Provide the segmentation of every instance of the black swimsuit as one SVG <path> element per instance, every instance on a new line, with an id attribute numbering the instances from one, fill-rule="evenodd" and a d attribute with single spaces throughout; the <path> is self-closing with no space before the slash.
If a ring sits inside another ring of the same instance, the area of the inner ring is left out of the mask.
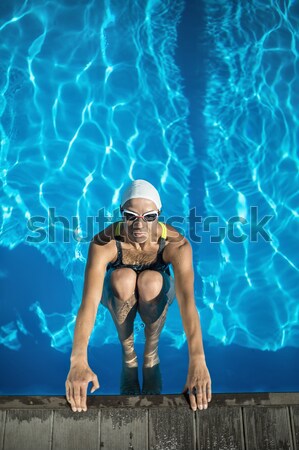
<path id="1" fill-rule="evenodd" d="M 106 270 L 120 268 L 131 268 L 138 273 L 144 270 L 155 270 L 161 272 L 166 272 L 170 277 L 169 263 L 165 263 L 162 256 L 165 247 L 165 243 L 167 235 L 167 229 L 164 223 L 160 222 L 162 229 L 162 235 L 159 240 L 159 247 L 156 260 L 155 262 L 148 264 L 122 264 L 122 252 L 121 241 L 117 240 L 120 236 L 120 222 L 116 226 L 115 238 L 118 252 L 117 259 L 114 263 L 108 263 Z"/>

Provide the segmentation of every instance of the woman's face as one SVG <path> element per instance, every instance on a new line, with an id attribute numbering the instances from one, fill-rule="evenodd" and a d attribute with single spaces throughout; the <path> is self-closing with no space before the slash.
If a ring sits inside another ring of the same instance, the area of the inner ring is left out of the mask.
<path id="1" fill-rule="evenodd" d="M 132 221 L 124 220 L 125 228 L 128 236 L 131 241 L 139 243 L 142 243 L 146 241 L 151 238 L 153 232 L 157 230 L 158 219 L 151 222 L 144 221 L 142 218 L 137 218 Z M 135 213 L 141 216 L 142 215 L 148 212 L 158 211 L 158 209 L 154 202 L 150 200 L 141 198 L 135 198 L 129 200 L 123 205 L 123 209 L 125 209 Z"/>

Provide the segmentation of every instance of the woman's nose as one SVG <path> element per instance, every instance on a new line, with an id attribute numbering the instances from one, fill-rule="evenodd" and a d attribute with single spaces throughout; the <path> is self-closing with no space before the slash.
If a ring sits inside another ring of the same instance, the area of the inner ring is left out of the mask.
<path id="1" fill-rule="evenodd" d="M 134 227 L 137 228 L 142 228 L 143 226 L 143 219 L 141 218 L 136 218 L 134 222 Z"/>

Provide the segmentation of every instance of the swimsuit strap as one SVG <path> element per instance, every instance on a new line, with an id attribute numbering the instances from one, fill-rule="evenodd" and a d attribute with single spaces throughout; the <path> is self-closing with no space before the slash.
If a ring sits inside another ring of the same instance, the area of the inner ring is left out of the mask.
<path id="1" fill-rule="evenodd" d="M 119 265 L 122 261 L 122 250 L 120 241 L 117 240 L 115 241 L 116 243 L 118 255 L 117 256 L 117 261 L 114 263 L 119 263 Z"/>
<path id="2" fill-rule="evenodd" d="M 161 238 L 165 240 L 166 240 L 167 236 L 167 229 L 166 225 L 162 222 L 158 222 L 162 227 L 162 233 Z"/>
<path id="3" fill-rule="evenodd" d="M 115 229 L 115 236 L 120 236 L 120 228 L 121 222 L 118 222 Z"/>

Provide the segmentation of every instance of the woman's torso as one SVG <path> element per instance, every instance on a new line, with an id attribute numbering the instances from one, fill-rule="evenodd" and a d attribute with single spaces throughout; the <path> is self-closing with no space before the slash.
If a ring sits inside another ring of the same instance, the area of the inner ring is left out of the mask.
<path id="1" fill-rule="evenodd" d="M 123 248 L 121 241 L 121 222 L 117 222 L 114 233 L 114 237 L 117 248 L 117 257 L 107 265 L 107 271 L 112 269 L 113 270 L 117 268 L 131 268 L 138 273 L 144 270 L 155 270 L 168 273 L 170 276 L 169 264 L 163 260 L 163 252 L 166 245 L 167 235 L 167 226 L 162 222 L 157 222 L 161 225 L 162 231 L 161 235 L 158 241 L 158 251 L 148 252 L 136 252 Z"/>

